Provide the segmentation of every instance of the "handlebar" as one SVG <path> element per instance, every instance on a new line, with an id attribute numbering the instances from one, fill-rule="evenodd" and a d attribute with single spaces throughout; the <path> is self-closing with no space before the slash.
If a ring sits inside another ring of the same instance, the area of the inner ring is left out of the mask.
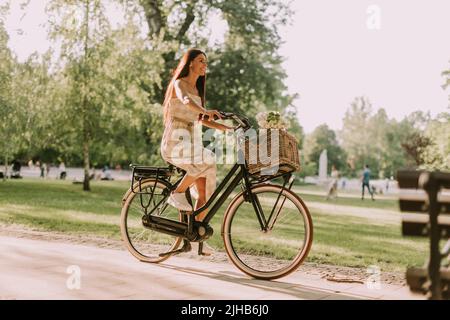
<path id="1" fill-rule="evenodd" d="M 251 128 L 251 124 L 248 118 L 244 116 L 229 112 L 227 112 L 219 111 L 222 117 L 222 119 L 231 119 L 237 122 L 239 125 L 238 127 L 242 128 L 245 130 Z"/>
<path id="2" fill-rule="evenodd" d="M 251 128 L 251 124 L 248 118 L 234 113 L 228 112 L 219 111 L 222 117 L 222 121 L 223 120 L 231 119 L 235 121 L 240 125 L 236 128 L 242 128 L 245 130 Z M 204 116 L 205 120 L 206 119 L 210 118 L 208 116 Z M 215 115 L 213 120 L 217 120 L 218 119 Z"/>

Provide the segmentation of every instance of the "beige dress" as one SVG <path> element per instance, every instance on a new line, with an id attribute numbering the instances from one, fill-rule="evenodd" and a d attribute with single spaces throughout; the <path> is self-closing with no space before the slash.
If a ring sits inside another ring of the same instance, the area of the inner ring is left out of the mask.
<path id="1" fill-rule="evenodd" d="M 206 177 L 206 201 L 210 198 L 216 188 L 216 165 L 215 154 L 210 150 L 203 147 L 202 136 L 202 126 L 198 119 L 198 113 L 192 111 L 177 98 L 172 98 L 168 107 L 168 116 L 167 123 L 164 130 L 160 149 L 162 158 L 167 162 L 172 164 L 186 171 L 187 175 L 191 176 L 195 178 Z M 198 200 L 198 192 L 194 183 L 190 188 L 191 195 Z M 198 105 L 202 104 L 200 96 L 190 94 L 189 95 Z"/>

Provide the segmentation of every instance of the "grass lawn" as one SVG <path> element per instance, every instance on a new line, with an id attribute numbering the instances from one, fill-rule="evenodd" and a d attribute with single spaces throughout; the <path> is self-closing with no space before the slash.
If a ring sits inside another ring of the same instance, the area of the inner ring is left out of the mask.
<path id="1" fill-rule="evenodd" d="M 323 187 L 311 186 L 293 186 L 292 190 L 299 194 L 305 201 L 310 201 L 319 202 L 342 205 L 348 205 L 350 206 L 368 208 L 366 207 L 374 208 L 392 210 L 399 211 L 399 206 L 398 201 L 393 199 L 377 199 L 377 195 L 375 195 L 375 201 L 371 201 L 370 194 L 368 195 L 366 190 L 365 200 L 361 200 L 361 195 L 359 192 L 355 193 L 338 191 L 338 198 L 336 199 L 325 200 L 326 191 Z M 323 193 L 323 195 L 310 194 L 306 193 L 309 191 L 313 191 Z M 354 197 L 346 197 L 346 195 L 351 195 Z M 357 195 L 357 197 L 353 196 Z"/>
<path id="2" fill-rule="evenodd" d="M 92 192 L 83 192 L 80 185 L 74 185 L 69 181 L 23 180 L 0 182 L 0 224 L 20 224 L 40 230 L 93 235 L 116 239 L 120 239 L 119 221 L 122 195 L 130 187 L 128 182 L 92 182 Z M 387 271 L 404 271 L 407 265 L 422 265 L 427 257 L 428 244 L 426 239 L 405 238 L 401 236 L 400 219 L 385 221 L 344 214 L 328 214 L 323 210 L 311 210 L 314 226 L 314 239 L 312 248 L 307 261 L 341 266 L 364 267 L 374 264 Z M 303 194 L 299 189 L 299 195 L 308 203 L 330 203 L 361 208 L 365 206 L 380 209 L 389 209 L 389 212 L 398 211 L 398 206 L 395 200 L 361 201 L 360 199 L 342 198 L 332 202 L 328 202 L 321 196 Z M 207 242 L 216 247 L 222 247 L 222 240 L 220 236 L 220 226 L 225 205 L 218 215 L 211 221 L 216 234 Z"/>

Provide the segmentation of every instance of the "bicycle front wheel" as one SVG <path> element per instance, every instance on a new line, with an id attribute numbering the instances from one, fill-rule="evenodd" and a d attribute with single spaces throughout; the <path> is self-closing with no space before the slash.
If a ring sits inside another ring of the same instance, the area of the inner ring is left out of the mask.
<path id="1" fill-rule="evenodd" d="M 262 213 L 262 227 L 251 202 L 245 201 L 243 193 L 238 194 L 229 205 L 225 214 L 223 226 L 223 234 L 225 249 L 230 259 L 241 271 L 255 278 L 268 280 L 283 277 L 296 270 L 307 256 L 311 247 L 313 235 L 313 228 L 311 216 L 304 202 L 293 192 L 279 185 L 266 185 L 254 186 L 251 190 L 259 203 Z"/>

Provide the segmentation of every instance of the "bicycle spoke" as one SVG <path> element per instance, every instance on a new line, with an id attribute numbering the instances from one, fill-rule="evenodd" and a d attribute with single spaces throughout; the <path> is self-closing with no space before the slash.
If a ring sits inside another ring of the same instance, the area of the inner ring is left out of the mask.
<path id="1" fill-rule="evenodd" d="M 145 235 L 145 230 L 142 230 L 141 232 L 133 237 L 133 240 L 136 240 L 140 238 L 143 238 L 144 233 Z"/>
<path id="2" fill-rule="evenodd" d="M 255 216 L 255 210 L 251 203 L 242 200 L 232 208 L 232 212 L 226 213 L 233 218 L 226 219 L 227 223 L 224 234 L 226 245 L 233 248 L 226 252 L 231 255 L 232 261 L 242 267 L 249 274 L 269 278 L 272 273 L 274 278 L 285 272 L 289 272 L 301 262 L 301 258 L 309 251 L 309 235 L 307 227 L 309 216 L 305 215 L 301 208 L 302 204 L 293 197 L 287 197 L 289 193 L 280 195 L 280 188 L 275 186 L 263 186 L 256 189 L 255 193 L 260 201 L 262 211 L 267 214 L 274 213 L 268 222 L 271 228 L 266 231 L 261 231 L 260 225 Z"/>
<path id="3" fill-rule="evenodd" d="M 136 193 L 131 193 L 128 200 L 124 206 L 126 223 L 127 229 L 125 234 L 126 240 L 129 244 L 128 248 L 130 252 L 141 260 L 152 262 L 159 262 L 168 258 L 159 256 L 160 253 L 170 251 L 177 247 L 181 240 L 173 236 L 155 231 L 144 226 L 142 222 L 142 218 L 146 212 L 173 220 L 179 221 L 179 215 L 178 210 L 169 206 L 161 200 L 164 199 L 163 192 L 164 188 L 160 183 L 153 189 L 154 182 L 149 182 L 152 186 L 143 186 L 141 190 L 142 194 Z M 151 196 L 150 192 L 153 192 L 153 197 Z"/>

